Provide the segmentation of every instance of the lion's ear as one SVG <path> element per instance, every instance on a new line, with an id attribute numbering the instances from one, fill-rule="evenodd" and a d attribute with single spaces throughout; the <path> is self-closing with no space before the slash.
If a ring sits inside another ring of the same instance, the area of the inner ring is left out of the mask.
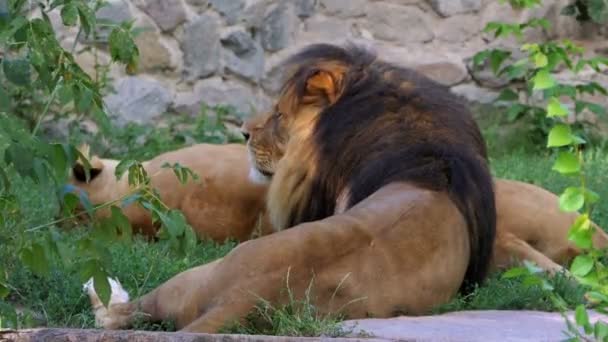
<path id="1" fill-rule="evenodd" d="M 96 156 L 90 156 L 90 148 L 88 144 L 83 144 L 78 147 L 78 151 L 85 157 L 90 165 L 89 174 L 90 177 L 87 181 L 86 169 L 85 164 L 81 157 L 78 158 L 72 168 L 72 172 L 75 179 L 81 182 L 89 182 L 96 178 L 102 171 L 104 167 L 104 163 Z"/>
<path id="2" fill-rule="evenodd" d="M 306 84 L 306 96 L 314 98 L 324 101 L 330 105 L 336 102 L 340 95 L 341 91 L 341 87 L 344 71 L 335 69 L 337 70 L 319 70 L 307 79 Z"/>

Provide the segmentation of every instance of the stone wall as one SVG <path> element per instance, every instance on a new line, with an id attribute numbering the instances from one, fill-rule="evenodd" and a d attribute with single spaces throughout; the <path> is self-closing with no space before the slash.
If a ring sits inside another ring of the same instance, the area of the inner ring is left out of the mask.
<path id="1" fill-rule="evenodd" d="M 117 93 L 106 97 L 107 105 L 120 122 L 134 121 L 143 122 L 153 120 L 165 111 L 177 111 L 197 114 L 201 101 L 210 105 L 231 104 L 244 113 L 267 108 L 278 86 L 277 64 L 285 57 L 306 44 L 317 42 L 339 43 L 349 40 L 370 45 L 384 58 L 419 70 L 450 87 L 456 93 L 478 102 L 491 102 L 505 81 L 495 78 L 489 70 L 471 71 L 471 58 L 476 52 L 489 47 L 515 47 L 513 39 L 497 39 L 482 31 L 487 22 L 499 20 L 514 21 L 541 15 L 556 24 L 550 31 L 537 30 L 529 34 L 530 39 L 569 38 L 583 44 L 590 53 L 607 51 L 602 27 L 581 24 L 558 14 L 568 0 L 545 0 L 542 9 L 516 12 L 495 0 L 129 0 L 109 0 L 109 5 L 98 12 L 97 17 L 113 21 L 135 19 L 137 25 L 145 30 L 136 38 L 141 56 L 137 75 L 128 76 L 116 65 L 110 70 Z M 77 60 L 87 72 L 93 73 L 93 57 L 89 51 L 78 54 Z M 77 32 L 63 30 L 61 36 L 66 47 L 70 47 Z M 80 38 L 78 50 L 90 43 Z M 108 53 L 101 53 L 100 61 L 109 61 Z M 573 76 L 564 73 L 560 79 L 574 80 Z M 608 85 L 602 74 L 596 80 Z M 107 31 L 100 31 L 101 38 L 107 37 Z M 61 18 L 54 18 L 59 29 Z"/>

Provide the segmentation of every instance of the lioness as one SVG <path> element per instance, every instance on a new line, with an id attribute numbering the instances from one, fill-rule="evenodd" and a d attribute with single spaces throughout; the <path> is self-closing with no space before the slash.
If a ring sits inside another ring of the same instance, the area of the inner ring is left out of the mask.
<path id="1" fill-rule="evenodd" d="M 246 225 L 259 216 L 259 234 L 265 235 L 271 232 L 267 216 L 262 213 L 264 207 L 248 205 L 257 199 L 261 202 L 266 192 L 260 190 L 268 185 L 252 185 L 248 177 L 260 182 L 266 177 L 245 163 L 248 147 L 239 144 L 219 145 L 210 146 L 203 144 L 174 151 L 170 154 L 171 161 L 189 165 L 196 174 L 205 175 L 207 183 L 212 184 L 192 196 L 192 189 L 178 185 L 173 175 L 166 172 L 153 173 L 154 184 L 161 193 L 172 193 L 170 205 L 175 204 L 187 209 L 187 217 L 199 236 L 210 236 L 218 242 L 233 238 L 244 241 L 252 229 L 248 230 Z M 495 245 L 491 269 L 498 270 L 517 265 L 523 260 L 533 261 L 544 270 L 552 273 L 563 270 L 562 265 L 568 264 L 581 251 L 567 237 L 568 230 L 576 218 L 576 214 L 563 212 L 558 209 L 558 196 L 538 186 L 513 180 L 495 179 L 495 189 L 497 220 Z M 86 190 L 89 196 L 100 202 L 110 201 L 127 191 L 127 184 L 112 177 L 117 161 L 91 156 L 93 167 L 91 171 L 93 179 L 89 184 L 85 183 L 82 163 L 75 164 L 72 182 Z M 150 237 L 156 232 L 148 216 L 142 221 L 143 211 L 130 208 L 126 210 L 127 217 L 136 228 Z M 271 155 L 281 154 L 274 146 L 266 144 L 267 140 L 257 134 L 258 130 L 248 130 L 246 134 L 252 146 L 257 146 Z M 599 249 L 608 246 L 608 235 L 593 222 L 597 232 L 594 236 L 594 246 Z M 147 162 L 143 165 L 149 171 L 154 171 L 157 164 Z M 80 151 L 87 156 L 89 148 L 85 144 Z M 152 160 L 165 160 L 167 154 L 162 154 Z M 207 210 L 197 210 L 202 203 L 207 203 Z M 271 162 L 273 157 L 260 162 Z M 239 184 L 247 185 L 242 187 L 234 187 Z M 159 182 L 160 177 L 167 180 Z M 190 215 L 196 211 L 198 215 Z M 197 159 L 197 163 L 190 162 Z M 211 198 L 213 203 L 210 209 Z"/>
<path id="2" fill-rule="evenodd" d="M 504 179 L 495 179 L 496 202 L 497 212 L 497 231 L 492 266 L 494 270 L 504 269 L 517 265 L 524 260 L 532 261 L 544 270 L 553 273 L 564 271 L 562 265 L 568 264 L 576 256 L 580 254 L 580 250 L 573 242 L 568 240 L 568 232 L 578 215 L 574 213 L 561 211 L 558 204 L 559 200 L 558 196 L 540 187 L 522 182 Z M 601 227 L 592 222 L 591 226 L 595 231 L 592 242 L 595 248 L 608 248 L 608 236 Z"/>
<path id="3" fill-rule="evenodd" d="M 487 165 L 485 141 L 465 104 L 445 87 L 413 71 L 384 62 L 368 51 L 357 46 L 341 47 L 319 43 L 307 48 L 287 60 L 285 71 L 289 76 L 271 113 L 244 128 L 256 130 L 282 153 L 273 155 L 248 142 L 256 171 L 271 179 L 267 201 L 271 222 L 277 232 L 239 245 L 223 258 L 180 274 L 151 292 L 132 302 L 111 304 L 108 309 L 96 305 L 96 317 L 106 328 L 118 328 L 127 325 L 138 310 L 149 313 L 152 319 L 171 317 L 182 331 L 215 332 L 230 321 L 243 319 L 260 297 L 274 304 L 288 300 L 283 291 L 285 276 L 295 298 L 301 297 L 314 278 L 312 303 L 322 312 L 339 311 L 349 318 L 378 317 L 425 313 L 432 307 L 447 302 L 460 290 L 484 280 L 489 267 L 495 233 L 496 215 L 492 179 Z M 159 298 L 167 299 L 167 306 L 159 307 Z"/>
<path id="4" fill-rule="evenodd" d="M 181 210 L 186 219 L 200 238 L 209 238 L 222 243 L 228 238 L 244 241 L 249 239 L 253 233 L 268 234 L 269 225 L 264 214 L 266 186 L 250 181 L 248 177 L 249 170 L 246 151 L 243 145 L 237 144 L 218 145 L 208 144 L 199 144 L 161 154 L 141 164 L 151 178 L 151 186 L 157 189 L 162 200 L 168 207 Z M 89 147 L 83 144 L 80 151 L 91 161 L 90 180 L 86 180 L 83 163 L 79 160 L 73 167 L 70 183 L 85 191 L 92 203 L 103 203 L 118 200 L 133 191 L 128 183 L 128 172 L 118 181 L 115 175 L 115 169 L 119 161 L 88 155 Z M 153 225 L 150 213 L 134 202 L 123 208 L 123 212 L 133 226 L 134 231 L 151 238 L 155 237 L 158 227 Z M 192 170 L 199 178 L 199 183 L 189 178 L 187 184 L 181 184 L 172 169 L 161 167 L 166 163 L 172 164 L 177 163 Z M 106 208 L 95 212 L 98 217 L 108 216 L 110 211 Z"/>

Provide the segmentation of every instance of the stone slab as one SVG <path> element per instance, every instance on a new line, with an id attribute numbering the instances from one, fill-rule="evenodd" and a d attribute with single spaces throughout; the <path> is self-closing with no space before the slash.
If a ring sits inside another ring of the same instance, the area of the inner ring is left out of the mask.
<path id="1" fill-rule="evenodd" d="M 392 340 L 424 342 L 429 341 L 454 342 L 495 342 L 502 341 L 524 342 L 541 341 L 552 342 L 564 341 L 568 336 L 563 333 L 567 330 L 564 318 L 558 313 L 531 311 L 483 310 L 485 311 L 467 311 L 455 312 L 432 316 L 406 317 L 400 317 L 389 319 L 369 319 L 345 321 L 343 326 L 355 328 L 350 336 L 356 336 L 362 333 L 375 338 Z M 608 322 L 608 317 L 589 310 L 590 321 L 594 322 L 601 318 L 603 322 Z M 569 312 L 570 319 L 574 321 L 573 312 Z"/>

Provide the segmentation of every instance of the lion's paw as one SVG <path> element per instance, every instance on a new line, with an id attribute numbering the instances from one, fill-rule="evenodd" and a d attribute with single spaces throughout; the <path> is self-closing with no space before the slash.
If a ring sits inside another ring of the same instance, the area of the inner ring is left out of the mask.
<path id="1" fill-rule="evenodd" d="M 129 294 L 122 286 L 119 281 L 111 278 L 108 278 L 111 290 L 110 300 L 106 309 L 95 290 L 93 278 L 90 278 L 83 286 L 83 290 L 87 292 L 95 315 L 95 319 L 97 327 L 111 328 L 120 326 L 124 318 L 118 315 L 112 310 L 114 305 L 119 304 L 125 304 L 129 302 Z"/>

